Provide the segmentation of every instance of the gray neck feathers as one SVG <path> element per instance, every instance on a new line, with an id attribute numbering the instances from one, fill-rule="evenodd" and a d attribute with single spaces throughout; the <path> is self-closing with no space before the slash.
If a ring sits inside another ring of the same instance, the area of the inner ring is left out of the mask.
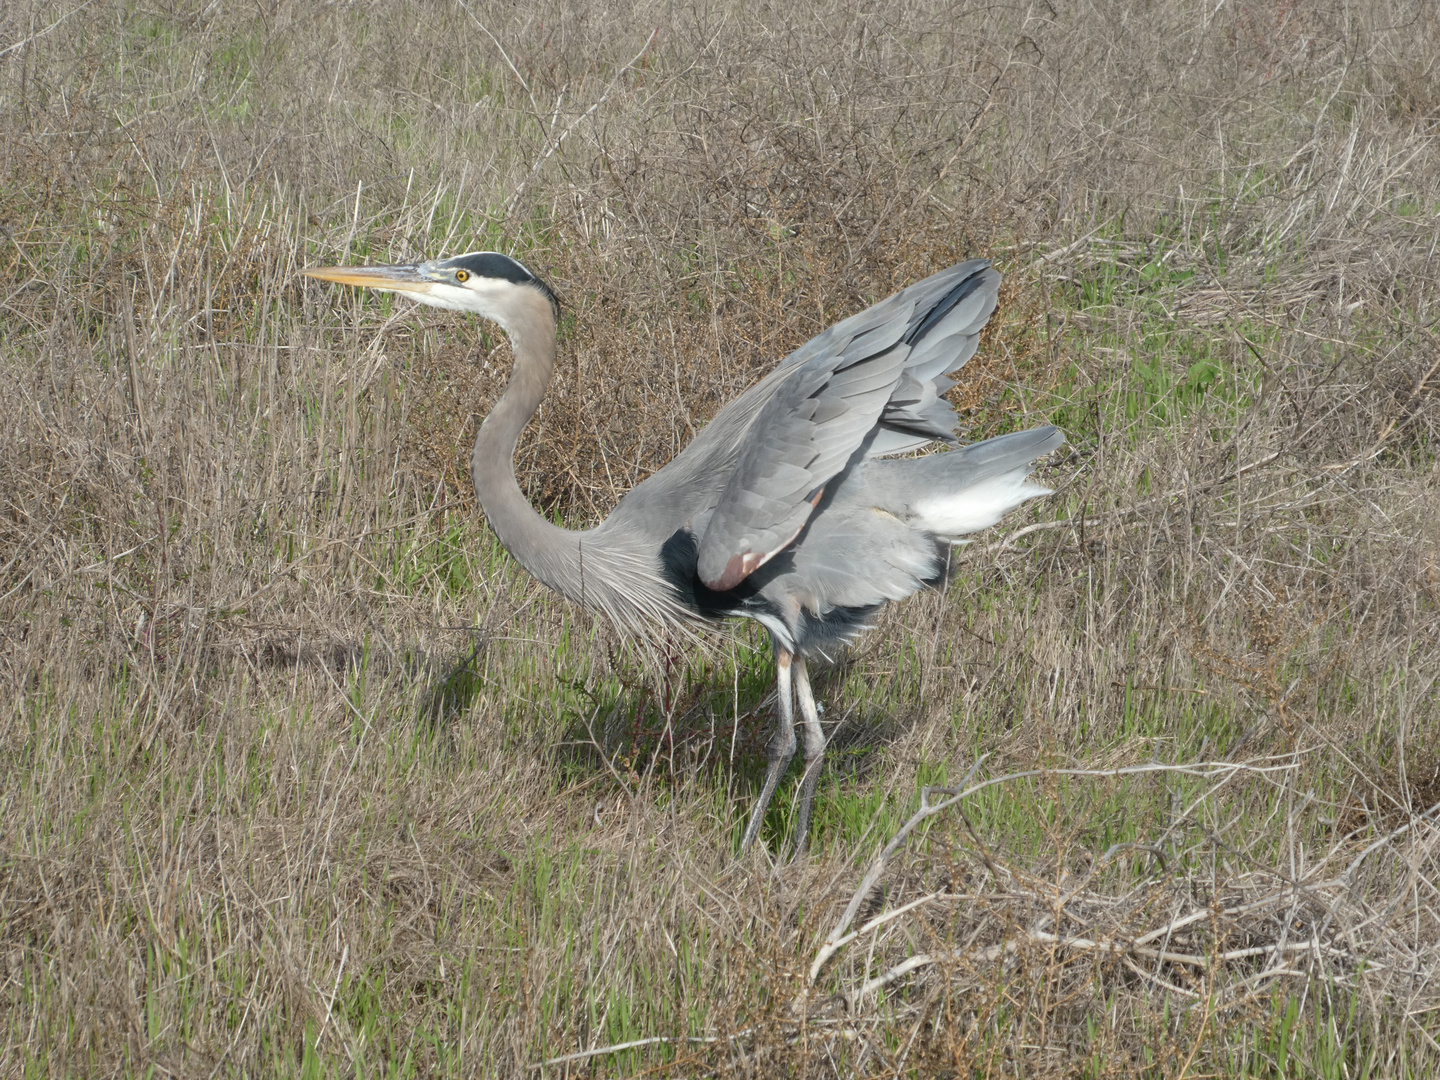
<path id="1" fill-rule="evenodd" d="M 516 481 L 513 460 L 519 436 L 542 401 L 553 369 L 556 353 L 553 320 L 546 320 L 546 330 L 509 331 L 515 363 L 504 394 L 480 427 L 472 451 L 471 476 L 480 505 L 504 548 L 536 579 L 575 602 L 602 612 L 623 629 L 637 631 L 649 623 L 677 624 L 687 617 L 661 573 L 657 545 L 623 530 L 601 528 L 577 532 L 555 526 L 533 510 Z"/>

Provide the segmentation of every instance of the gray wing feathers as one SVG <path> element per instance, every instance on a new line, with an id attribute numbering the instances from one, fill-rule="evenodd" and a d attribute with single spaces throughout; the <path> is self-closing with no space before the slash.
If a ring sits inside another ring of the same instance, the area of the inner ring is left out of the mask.
<path id="1" fill-rule="evenodd" d="M 804 544 L 795 549 L 793 584 L 798 604 L 820 614 L 836 607 L 865 608 L 887 601 L 898 601 L 916 592 L 940 571 L 940 554 L 935 543 L 896 518 L 878 515 L 868 508 L 848 506 L 821 516 Z"/>
<path id="2" fill-rule="evenodd" d="M 980 332 L 995 306 L 1000 277 L 981 259 L 947 269 L 830 328 L 787 357 L 772 377 L 754 389 L 769 397 L 758 409 L 748 393 L 734 404 L 754 416 L 734 429 L 741 448 L 700 540 L 697 570 L 702 581 L 715 590 L 730 589 L 789 544 L 807 522 L 827 483 L 845 468 L 856 451 L 865 445 L 867 458 L 896 453 L 954 437 L 955 415 L 942 396 L 952 383 L 946 378 L 973 356 Z"/>
<path id="3" fill-rule="evenodd" d="M 785 380 L 750 425 L 744 445 L 699 545 L 697 573 L 709 587 L 722 591 L 733 587 L 793 540 L 808 519 L 826 483 L 844 467 L 860 440 L 874 425 L 889 396 L 909 348 L 895 344 L 901 333 L 883 334 L 872 330 L 848 344 L 839 357 L 818 356 Z M 892 347 L 878 354 L 865 355 L 867 338 Z"/>
<path id="4" fill-rule="evenodd" d="M 916 450 L 934 441 L 954 441 L 957 415 L 943 396 L 955 384 L 948 377 L 972 358 L 978 346 L 980 334 L 995 308 L 1000 278 L 996 272 L 987 268 L 963 281 L 966 288 L 952 290 L 949 308 L 925 317 L 910 340 L 915 342 L 896 390 L 881 418 L 880 429 L 868 451 L 869 457 L 881 457 Z"/>
<path id="5" fill-rule="evenodd" d="M 803 365 L 820 358 L 840 355 L 860 339 L 880 329 L 889 328 L 891 332 L 887 343 L 882 335 L 872 339 L 866 346 L 872 350 L 880 349 L 899 340 L 908 328 L 908 317 L 914 309 L 914 302 L 906 296 L 910 290 L 905 290 L 853 316 L 833 325 L 794 351 L 776 366 L 780 370 Z"/>
<path id="6" fill-rule="evenodd" d="M 979 335 L 993 311 L 996 300 L 996 288 L 988 288 L 967 298 L 967 302 L 956 306 L 914 349 L 907 367 L 917 378 L 931 379 L 956 371 L 969 360 L 977 348 Z M 994 285 L 998 286 L 998 275 L 993 275 Z"/>

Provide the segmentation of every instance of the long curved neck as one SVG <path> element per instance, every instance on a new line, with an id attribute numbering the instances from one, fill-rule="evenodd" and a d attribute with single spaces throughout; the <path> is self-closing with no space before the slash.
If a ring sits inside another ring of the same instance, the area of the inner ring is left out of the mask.
<path id="1" fill-rule="evenodd" d="M 503 325 L 510 337 L 514 358 L 513 370 L 504 394 L 480 427 L 472 450 L 471 477 L 480 505 L 503 546 L 535 578 L 562 593 L 580 600 L 584 589 L 580 542 L 584 534 L 557 527 L 536 513 L 517 484 L 513 462 L 519 436 L 542 401 L 554 366 L 556 350 L 554 323 L 546 301 L 537 293 L 536 300 L 546 307 L 542 317 L 530 320 L 530 329 L 518 332 L 513 320 Z"/>
<path id="2" fill-rule="evenodd" d="M 515 361 L 505 393 L 479 428 L 472 453 L 471 476 L 481 507 L 504 547 L 535 578 L 574 601 L 603 613 L 624 629 L 637 630 L 647 624 L 678 625 L 690 617 L 665 574 L 659 555 L 660 540 L 612 517 L 594 530 L 579 532 L 560 528 L 543 519 L 529 504 L 516 481 L 513 460 L 519 436 L 544 397 L 556 356 L 555 323 L 548 299 L 536 291 L 530 309 L 489 313 L 509 334 Z"/>

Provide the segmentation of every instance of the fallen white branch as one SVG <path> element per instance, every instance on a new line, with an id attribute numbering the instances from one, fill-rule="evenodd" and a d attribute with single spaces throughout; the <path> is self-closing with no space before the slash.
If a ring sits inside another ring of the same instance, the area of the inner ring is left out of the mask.
<path id="1" fill-rule="evenodd" d="M 749 1036 L 755 1030 L 751 1028 L 728 1036 L 691 1036 L 681 1037 L 659 1036 L 640 1039 L 618 1044 L 614 1044 L 560 1056 L 530 1066 L 532 1071 L 551 1066 L 585 1060 L 595 1057 L 653 1045 L 668 1044 L 711 1044 L 719 1042 L 734 1041 Z"/>
<path id="2" fill-rule="evenodd" d="M 916 954 L 893 966 L 845 996 L 851 1010 L 867 996 L 915 971 L 938 963 L 953 962 L 974 965 L 992 963 L 1005 955 L 1016 952 L 1022 942 L 1082 952 L 1099 953 L 1116 957 L 1131 970 L 1148 980 L 1191 997 L 1198 996 L 1139 968 L 1130 957 L 1137 956 L 1162 962 L 1206 969 L 1222 964 L 1267 955 L 1276 956 L 1309 953 L 1348 957 L 1348 952 L 1312 940 L 1281 945 L 1267 945 L 1225 951 L 1206 956 L 1135 947 L 1125 942 L 1092 940 L 1080 937 L 1064 937 L 1044 932 L 1030 931 L 1000 943 L 976 949 Z M 1271 967 L 1247 980 L 1248 985 L 1259 979 L 1301 973 L 1287 967 Z M 1369 962 L 1372 971 L 1384 966 Z"/>
<path id="3" fill-rule="evenodd" d="M 987 757 L 983 756 L 976 761 L 960 784 L 954 787 L 926 787 L 922 789 L 920 806 L 878 855 L 866 872 L 840 919 L 821 944 L 811 965 L 807 985 L 812 987 L 826 963 L 843 947 L 865 931 L 847 933 L 860 909 L 869 897 L 892 857 L 919 825 L 969 797 L 992 786 L 1035 777 L 1067 777 L 1112 778 L 1148 774 L 1180 774 L 1208 780 L 1226 780 L 1239 773 L 1266 775 L 1295 769 L 1299 765 L 1293 758 L 1276 765 L 1257 765 L 1223 762 L 1177 765 L 1155 763 L 1111 769 L 1038 769 L 1008 774 L 971 784 L 973 778 Z M 937 794 L 944 797 L 938 802 L 931 801 Z"/>

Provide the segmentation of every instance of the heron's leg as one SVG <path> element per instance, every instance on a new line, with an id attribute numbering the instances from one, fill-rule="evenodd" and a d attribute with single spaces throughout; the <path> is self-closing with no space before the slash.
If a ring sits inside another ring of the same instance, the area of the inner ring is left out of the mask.
<path id="1" fill-rule="evenodd" d="M 794 846 L 796 856 L 802 855 L 806 849 L 814 795 L 821 773 L 826 743 L 812 691 L 804 658 L 798 656 L 795 661 L 795 691 L 803 721 L 804 759 L 805 768 L 800 787 Z"/>
<path id="2" fill-rule="evenodd" d="M 792 683 L 792 653 L 783 649 L 777 649 L 777 704 L 776 727 L 767 751 L 768 763 L 761 790 L 752 810 L 752 814 L 741 842 L 741 853 L 745 852 L 757 837 L 767 809 L 780 779 L 793 757 L 797 744 L 794 721 Z"/>

